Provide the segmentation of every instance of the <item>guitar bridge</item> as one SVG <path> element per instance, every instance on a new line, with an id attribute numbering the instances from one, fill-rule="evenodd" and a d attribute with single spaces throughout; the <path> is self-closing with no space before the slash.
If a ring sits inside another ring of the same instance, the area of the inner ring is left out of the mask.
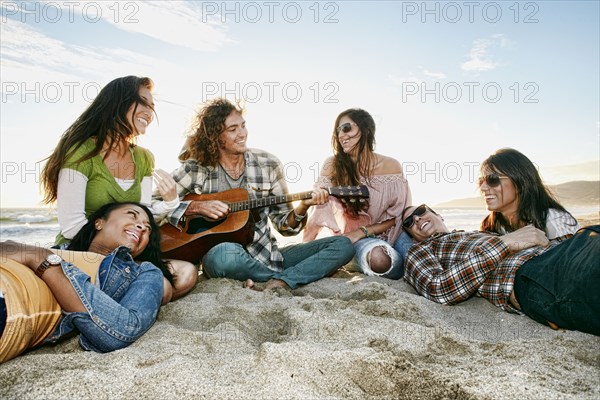
<path id="1" fill-rule="evenodd" d="M 178 222 L 176 227 L 180 233 L 183 232 L 184 229 L 186 224 L 187 218 L 184 216 L 182 216 Z"/>

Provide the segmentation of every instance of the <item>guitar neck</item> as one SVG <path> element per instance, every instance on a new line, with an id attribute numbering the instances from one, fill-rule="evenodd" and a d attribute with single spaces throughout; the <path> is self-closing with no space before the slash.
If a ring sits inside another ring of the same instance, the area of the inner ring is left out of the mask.
<path id="1" fill-rule="evenodd" d="M 244 210 L 260 208 L 306 199 L 311 198 L 312 194 L 312 191 L 308 191 L 304 192 L 277 196 L 271 196 L 258 199 L 254 199 L 246 201 L 234 202 L 229 204 L 231 212 L 244 211 Z"/>

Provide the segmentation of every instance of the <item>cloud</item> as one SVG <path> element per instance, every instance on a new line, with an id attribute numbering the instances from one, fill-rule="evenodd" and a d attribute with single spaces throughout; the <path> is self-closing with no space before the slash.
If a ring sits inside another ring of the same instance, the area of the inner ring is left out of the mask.
<path id="1" fill-rule="evenodd" d="M 504 49 L 509 48 L 515 44 L 504 34 L 494 34 L 487 38 L 482 38 L 474 40 L 468 55 L 469 60 L 461 64 L 461 69 L 465 71 L 474 72 L 490 71 L 495 69 L 502 64 L 494 59 L 496 58 L 491 54 L 493 50 L 497 48 Z"/>
<path id="2" fill-rule="evenodd" d="M 56 67 L 64 65 L 66 56 L 68 52 L 63 42 L 50 38 L 22 23 L 17 21 L 10 20 L 0 25 L 0 34 L 2 38 L 1 54 L 3 59 L 9 58 L 18 61 L 32 61 L 34 64 L 43 63 L 50 67 Z"/>
<path id="3" fill-rule="evenodd" d="M 139 74 L 152 70 L 163 68 L 172 71 L 178 71 L 177 65 L 163 59 L 159 59 L 140 53 L 120 48 L 104 48 L 91 46 L 87 47 L 70 44 L 50 37 L 26 24 L 14 20 L 10 20 L 0 26 L 0 33 L 2 37 L 2 44 L 1 49 L 3 80 L 7 78 L 6 74 L 10 74 L 12 79 L 20 81 L 32 81 L 31 76 L 28 80 L 28 75 L 37 70 L 34 80 L 40 81 L 46 75 L 46 80 L 61 79 L 103 79 L 124 74 L 129 74 L 134 71 Z"/>
<path id="4" fill-rule="evenodd" d="M 424 81 L 423 80 L 418 78 L 411 73 L 410 72 L 408 77 L 399 77 L 395 75 L 392 74 L 388 74 L 388 80 L 389 80 L 396 85 L 401 86 L 402 86 L 408 83 L 420 84 Z"/>
<path id="5" fill-rule="evenodd" d="M 198 51 L 216 51 L 226 43 L 234 41 L 227 37 L 227 26 L 218 19 L 202 13 L 202 2 L 188 1 L 113 2 L 109 1 L 83 2 L 63 2 L 45 1 L 45 3 L 59 6 L 76 17 L 81 17 L 88 21 L 93 21 L 100 18 L 121 30 L 131 33 L 144 35 L 169 44 L 184 47 Z"/>
<path id="6" fill-rule="evenodd" d="M 423 69 L 423 74 L 428 77 L 431 78 L 439 80 L 444 79 L 446 78 L 446 74 L 445 74 L 441 72 L 431 72 L 426 69 Z"/>
<path id="7" fill-rule="evenodd" d="M 495 34 L 491 37 L 496 41 L 497 41 L 499 45 L 501 48 L 505 48 L 509 47 L 513 45 L 513 42 L 507 38 L 505 34 Z"/>
<path id="8" fill-rule="evenodd" d="M 489 39 L 476 39 L 469 53 L 470 60 L 461 65 L 461 69 L 467 71 L 489 71 L 495 69 L 498 65 L 498 63 L 494 61 L 492 57 L 489 53 L 489 48 L 493 45 L 494 41 Z"/>
<path id="9" fill-rule="evenodd" d="M 415 73 L 411 71 L 408 72 L 408 76 L 405 75 L 401 77 L 393 74 L 388 74 L 388 79 L 393 83 L 398 86 L 402 86 L 408 84 L 415 84 L 420 85 L 428 81 L 434 81 L 446 79 L 447 75 L 442 72 L 432 72 L 420 66 L 419 65 L 420 72 Z"/>

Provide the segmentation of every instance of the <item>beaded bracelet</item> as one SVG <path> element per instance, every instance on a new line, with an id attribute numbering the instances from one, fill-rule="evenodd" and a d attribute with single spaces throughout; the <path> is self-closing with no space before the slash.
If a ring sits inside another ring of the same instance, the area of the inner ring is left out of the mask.
<path id="1" fill-rule="evenodd" d="M 360 229 L 365 235 L 366 238 L 372 238 L 376 236 L 374 234 L 370 234 L 365 226 L 361 226 Z"/>

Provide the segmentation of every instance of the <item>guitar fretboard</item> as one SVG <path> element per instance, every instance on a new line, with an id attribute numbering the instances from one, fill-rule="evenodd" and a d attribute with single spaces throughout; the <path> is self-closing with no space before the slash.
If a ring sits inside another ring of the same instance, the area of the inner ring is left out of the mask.
<path id="1" fill-rule="evenodd" d="M 278 196 L 273 196 L 257 199 L 247 200 L 249 201 L 234 202 L 229 204 L 231 212 L 243 211 L 245 210 L 265 207 L 279 204 L 288 203 L 294 201 L 307 199 L 312 196 L 312 191 L 305 192 Z"/>

